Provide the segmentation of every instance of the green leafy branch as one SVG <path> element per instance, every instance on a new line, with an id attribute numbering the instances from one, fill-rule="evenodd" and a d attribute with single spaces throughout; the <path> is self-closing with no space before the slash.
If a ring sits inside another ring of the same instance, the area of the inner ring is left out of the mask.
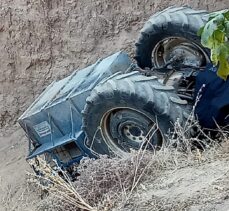
<path id="1" fill-rule="evenodd" d="M 208 22 L 199 30 L 198 35 L 201 36 L 201 44 L 205 47 L 211 49 L 211 61 L 212 61 L 214 65 L 218 66 L 218 70 L 217 72 L 218 76 L 219 76 L 225 80 L 226 80 L 229 75 L 229 10 L 222 10 L 224 11 L 215 12 L 210 14 Z"/>

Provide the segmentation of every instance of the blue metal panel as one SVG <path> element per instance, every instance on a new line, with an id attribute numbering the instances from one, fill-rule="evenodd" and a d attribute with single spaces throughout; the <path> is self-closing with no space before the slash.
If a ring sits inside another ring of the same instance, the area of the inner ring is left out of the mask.
<path id="1" fill-rule="evenodd" d="M 82 120 L 81 112 L 92 89 L 99 83 L 105 80 L 118 72 L 123 73 L 131 66 L 131 60 L 125 52 L 118 52 L 102 60 L 98 60 L 96 63 L 78 71 L 74 71 L 71 75 L 57 82 L 52 83 L 36 100 L 24 113 L 19 119 L 19 123 L 23 128 L 32 142 L 36 146 L 34 150 L 30 152 L 28 158 L 31 158 L 35 156 L 51 150 L 68 142 L 75 141 L 82 152 L 82 156 L 86 154 L 92 156 L 91 152 L 84 144 L 85 136 L 81 130 Z"/>

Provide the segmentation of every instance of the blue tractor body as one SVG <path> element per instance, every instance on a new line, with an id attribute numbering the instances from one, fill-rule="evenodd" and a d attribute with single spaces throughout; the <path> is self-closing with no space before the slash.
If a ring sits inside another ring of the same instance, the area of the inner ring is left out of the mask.
<path id="1" fill-rule="evenodd" d="M 25 112 L 19 119 L 19 123 L 26 133 L 29 139 L 29 154 L 27 158 L 30 159 L 45 153 L 51 155 L 51 158 L 56 160 L 60 166 L 69 167 L 72 163 L 79 162 L 82 157 L 95 157 L 93 153 L 85 143 L 86 138 L 84 133 L 81 129 L 82 125 L 82 117 L 81 113 L 86 103 L 86 99 L 96 85 L 110 78 L 114 75 L 126 72 L 131 66 L 131 61 L 128 55 L 124 52 L 118 52 L 102 60 L 98 60 L 95 64 L 89 66 L 81 70 L 77 70 L 67 77 L 59 81 L 51 83 L 45 90 Z"/>
<path id="2" fill-rule="evenodd" d="M 186 120 L 190 108 L 195 102 L 197 95 L 202 94 L 195 108 L 195 113 L 202 127 L 214 129 L 219 125 L 229 127 L 229 105 L 228 92 L 229 88 L 228 78 L 225 82 L 217 76 L 211 64 L 203 72 L 203 68 L 211 61 L 209 51 L 201 46 L 200 37 L 197 36 L 197 32 L 206 22 L 207 12 L 194 10 L 188 7 L 170 7 L 152 16 L 142 29 L 136 45 L 136 53 L 135 57 L 137 64 L 133 64 L 126 52 L 118 52 L 81 70 L 77 70 L 67 77 L 48 86 L 45 90 L 25 112 L 19 119 L 19 123 L 26 133 L 29 139 L 29 150 L 28 159 L 45 154 L 51 162 L 54 158 L 59 166 L 68 168 L 74 163 L 78 162 L 84 157 L 97 157 L 89 145 L 96 143 L 93 149 L 98 153 L 107 154 L 112 147 L 117 145 L 121 155 L 125 153 L 134 146 L 143 146 L 146 139 L 148 145 L 147 133 L 141 128 L 146 128 L 153 122 L 158 123 L 157 118 L 161 113 L 161 128 L 164 128 L 164 133 L 170 131 L 177 119 Z M 96 133 L 105 125 L 106 136 L 96 138 Z M 155 140 L 151 137 L 153 145 L 157 147 L 157 143 L 162 143 L 163 133 Z M 117 101 L 124 111 L 110 112 L 118 109 L 111 109 L 117 106 Z M 139 110 L 145 123 L 144 127 L 135 110 Z M 124 83 L 120 85 L 119 80 L 123 80 L 127 76 L 128 86 Z M 155 80 L 159 80 L 145 87 L 146 81 Z M 129 109 L 130 98 L 134 109 Z M 104 138 L 108 139 L 111 143 L 109 147 Z M 134 80 L 135 74 L 139 74 L 139 78 Z M 121 76 L 114 77 L 127 72 L 132 72 Z M 87 100 L 91 93 L 94 97 Z M 102 124 L 102 120 L 111 120 Z M 174 108 L 172 112 L 168 112 L 170 108 Z M 104 103 L 106 98 L 107 111 Z M 160 108 L 166 108 L 163 113 Z M 109 116 L 104 115 L 108 113 L 113 113 Z M 149 113 L 153 118 L 148 118 Z M 96 123 L 90 125 L 89 122 Z M 153 98 L 154 94 L 158 97 Z M 103 100 L 103 105 L 100 100 Z"/>

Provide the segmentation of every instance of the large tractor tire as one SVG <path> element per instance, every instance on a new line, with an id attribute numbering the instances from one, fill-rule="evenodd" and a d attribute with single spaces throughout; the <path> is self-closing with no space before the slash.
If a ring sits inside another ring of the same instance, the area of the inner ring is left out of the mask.
<path id="1" fill-rule="evenodd" d="M 186 101 L 181 100 L 173 91 L 173 87 L 163 85 L 157 81 L 157 77 L 147 77 L 142 75 L 138 72 L 135 71 L 130 73 L 117 76 L 99 85 L 92 91 L 91 95 L 87 98 L 85 108 L 83 112 L 83 130 L 85 131 L 87 138 L 87 146 L 99 154 L 107 154 L 111 156 L 116 155 L 122 157 L 126 155 L 131 149 L 138 149 L 142 147 L 149 149 L 155 149 L 162 146 L 163 143 L 167 143 L 168 140 L 166 134 L 173 128 L 173 124 L 177 119 L 182 124 L 185 120 L 184 116 L 187 109 Z"/>
<path id="2" fill-rule="evenodd" d="M 136 56 L 135 58 L 137 62 L 139 67 L 143 69 L 155 67 L 161 67 L 171 60 L 175 56 L 183 56 L 182 64 L 193 66 L 200 67 L 204 67 L 210 61 L 209 56 L 209 50 L 203 47 L 200 42 L 200 38 L 197 34 L 198 30 L 205 24 L 208 19 L 208 12 L 201 10 L 194 10 L 188 7 L 170 7 L 161 12 L 157 13 L 150 18 L 145 24 L 143 28 L 140 33 L 139 39 L 136 43 Z"/>

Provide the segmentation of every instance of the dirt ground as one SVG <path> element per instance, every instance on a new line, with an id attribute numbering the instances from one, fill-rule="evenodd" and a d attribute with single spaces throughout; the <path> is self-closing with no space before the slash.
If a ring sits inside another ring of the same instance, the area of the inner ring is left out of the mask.
<path id="1" fill-rule="evenodd" d="M 25 210 L 26 208 L 19 206 L 19 201 L 27 200 L 27 196 L 24 192 L 25 182 L 25 171 L 29 169 L 25 159 L 27 148 L 27 143 L 23 132 L 16 124 L 17 119 L 20 115 L 51 81 L 60 79 L 67 75 L 76 69 L 95 62 L 100 57 L 104 57 L 121 49 L 127 50 L 132 55 L 134 55 L 134 43 L 136 40 L 140 29 L 148 18 L 154 13 L 171 5 L 189 5 L 195 8 L 213 10 L 229 8 L 229 1 L 227 0 L 152 0 L 67 0 L 1 0 L 0 3 L 0 78 L 0 184 L 0 210 Z M 224 169 L 225 163 L 218 163 L 219 168 Z M 28 210 L 34 209 L 32 203 L 29 203 Z"/>
<path id="2" fill-rule="evenodd" d="M 229 168 L 227 164 L 229 159 L 229 153 L 228 142 L 226 145 L 227 150 L 223 152 L 219 157 L 215 151 L 212 155 L 208 154 L 207 156 L 211 157 L 211 160 L 200 164 L 187 166 L 181 169 L 178 164 L 178 167 L 172 170 L 166 170 L 159 178 L 152 178 L 148 181 L 141 184 L 132 200 L 134 205 L 130 205 L 135 208 L 135 210 L 149 211 L 150 210 L 172 210 L 176 211 L 177 210 L 181 211 L 185 210 L 192 211 L 229 211 Z M 213 160 L 212 156 L 217 156 Z"/>

